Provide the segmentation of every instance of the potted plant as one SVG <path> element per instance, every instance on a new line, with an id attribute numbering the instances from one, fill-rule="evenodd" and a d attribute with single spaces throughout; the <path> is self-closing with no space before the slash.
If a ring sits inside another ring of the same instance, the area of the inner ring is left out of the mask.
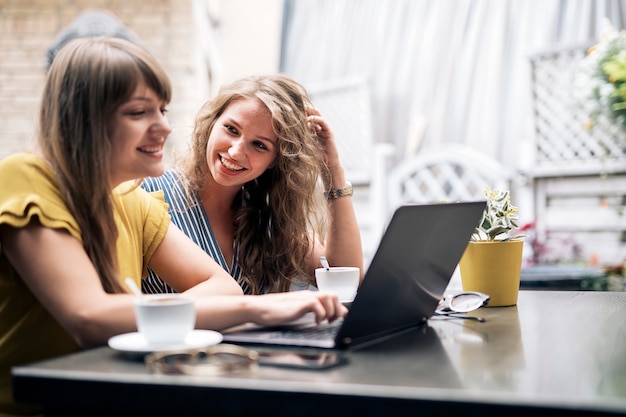
<path id="1" fill-rule="evenodd" d="M 508 306 L 517 304 L 517 297 L 519 292 L 523 245 L 523 235 L 510 236 L 511 231 L 518 228 L 518 208 L 511 204 L 509 191 L 494 189 L 486 186 L 484 193 L 487 203 L 482 217 L 471 238 L 459 264 L 462 284 L 465 291 L 477 291 L 490 295 L 488 306 Z"/>

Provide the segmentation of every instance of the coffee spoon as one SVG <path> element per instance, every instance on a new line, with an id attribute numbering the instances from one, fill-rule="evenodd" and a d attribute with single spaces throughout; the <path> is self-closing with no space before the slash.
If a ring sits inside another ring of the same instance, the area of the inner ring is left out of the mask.
<path id="1" fill-rule="evenodd" d="M 330 266 L 325 256 L 320 256 L 320 262 L 324 268 L 328 271 L 330 270 Z"/>

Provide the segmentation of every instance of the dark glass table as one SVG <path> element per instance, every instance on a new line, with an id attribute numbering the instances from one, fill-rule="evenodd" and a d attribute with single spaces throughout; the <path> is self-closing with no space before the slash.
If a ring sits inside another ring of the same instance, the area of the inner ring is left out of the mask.
<path id="1" fill-rule="evenodd" d="M 521 291 L 517 307 L 483 308 L 471 314 L 485 318 L 484 324 L 474 320 L 432 318 L 428 323 L 387 341 L 352 352 L 346 365 L 322 371 L 298 370 L 265 367 L 222 376 L 152 375 L 138 359 L 104 347 L 13 369 L 15 393 L 19 401 L 43 405 L 50 415 L 127 415 L 309 416 L 430 416 L 501 416 L 516 412 L 534 415 L 626 415 L 626 292 L 558 291 Z"/>

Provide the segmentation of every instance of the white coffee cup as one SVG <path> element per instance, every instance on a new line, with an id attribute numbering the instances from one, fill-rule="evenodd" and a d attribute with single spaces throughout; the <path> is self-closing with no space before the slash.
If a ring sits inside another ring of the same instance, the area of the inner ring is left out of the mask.
<path id="1" fill-rule="evenodd" d="M 167 344 L 175 345 L 184 343 L 187 336 L 195 327 L 196 313 L 193 299 L 177 294 L 154 294 L 138 297 L 135 301 L 135 309 L 137 326 L 139 331 L 146 339 L 150 345 Z"/>
<path id="2" fill-rule="evenodd" d="M 352 302 L 358 289 L 360 276 L 360 269 L 357 267 L 330 267 L 330 269 L 318 268 L 315 271 L 316 283 L 319 290 L 327 292 L 333 292 L 337 294 L 340 301 L 343 302 Z"/>

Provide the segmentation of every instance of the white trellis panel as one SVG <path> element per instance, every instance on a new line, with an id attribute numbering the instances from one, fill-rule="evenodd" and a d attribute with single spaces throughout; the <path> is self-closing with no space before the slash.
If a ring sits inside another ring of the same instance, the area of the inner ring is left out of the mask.
<path id="1" fill-rule="evenodd" d="M 535 217 L 537 238 L 553 253 L 547 261 L 562 262 L 597 260 L 601 264 L 621 263 L 626 255 L 626 218 L 623 213 L 626 200 L 626 135 L 606 118 L 600 118 L 592 131 L 585 128 L 594 104 L 577 90 L 576 79 L 582 61 L 589 44 L 549 50 L 530 56 L 532 77 L 533 109 L 535 125 L 535 164 L 530 173 L 534 194 Z M 575 247 L 575 259 L 562 259 L 557 255 L 567 246 Z"/>
<path id="2" fill-rule="evenodd" d="M 535 165 L 533 171 L 534 176 L 594 174 L 598 172 L 607 172 L 624 169 L 626 161 L 623 143 L 626 143 L 624 135 L 605 118 L 600 118 L 596 126 L 589 131 L 586 127 L 592 108 L 592 103 L 582 97 L 584 93 L 577 90 L 576 81 L 579 66 L 589 45 L 555 49 L 535 54 L 530 57 L 532 79 L 533 109 L 535 125 Z"/>

